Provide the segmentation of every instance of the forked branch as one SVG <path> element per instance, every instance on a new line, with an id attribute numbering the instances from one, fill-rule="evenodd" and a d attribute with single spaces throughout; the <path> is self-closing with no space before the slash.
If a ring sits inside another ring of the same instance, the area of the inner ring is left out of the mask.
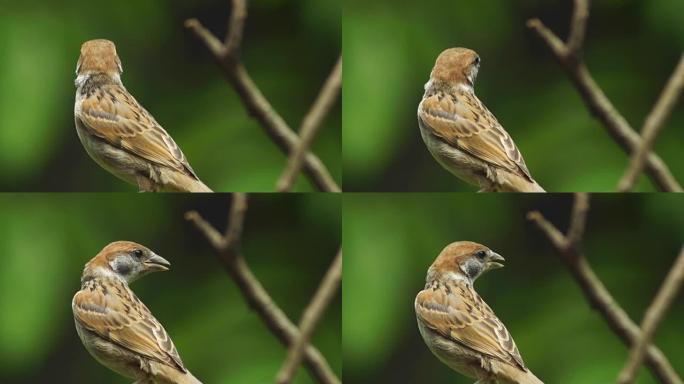
<path id="1" fill-rule="evenodd" d="M 628 167 L 618 185 L 618 191 L 623 192 L 631 191 L 638 177 L 643 170 L 647 155 L 651 150 L 657 138 L 676 103 L 684 87 L 684 53 L 680 59 L 679 63 L 667 83 L 660 96 L 646 120 L 641 132 L 642 142 L 638 149 L 633 153 Z"/>
<path id="2" fill-rule="evenodd" d="M 655 298 L 645 314 L 641 326 L 641 335 L 631 349 L 630 355 L 618 379 L 618 384 L 630 384 L 634 382 L 639 367 L 642 363 L 645 354 L 646 348 L 650 343 L 665 314 L 678 293 L 684 281 L 684 249 L 683 247 Z"/>
<path id="3" fill-rule="evenodd" d="M 592 269 L 580 248 L 582 241 L 582 232 L 577 228 L 583 228 L 588 210 L 588 196 L 584 194 L 577 194 L 571 217 L 568 234 L 564 234 L 550 222 L 538 211 L 532 211 L 527 214 L 527 218 L 535 223 L 540 230 L 545 234 L 551 243 L 561 255 L 561 259 L 569 269 L 573 277 L 581 287 L 585 296 L 593 308 L 599 311 L 610 328 L 625 344 L 631 347 L 635 346 L 643 336 L 639 328 L 615 300 L 602 282 Z M 645 356 L 646 364 L 661 383 L 672 384 L 683 384 L 682 380 L 677 374 L 665 355 L 654 345 L 649 341 L 645 350 Z M 570 235 L 574 232 L 577 237 L 571 242 Z"/>
<path id="4" fill-rule="evenodd" d="M 276 384 L 289 384 L 292 380 L 297 368 L 300 364 L 303 356 L 304 348 L 309 342 L 318 323 L 326 309 L 340 287 L 342 275 L 342 250 L 341 247 L 310 303 L 305 310 L 299 323 L 300 335 L 291 346 L 289 350 L 288 356 L 276 377 Z"/>
<path id="5" fill-rule="evenodd" d="M 277 192 L 286 192 L 290 190 L 295 180 L 301 169 L 304 158 L 309 149 L 325 118 L 336 101 L 340 91 L 342 83 L 342 56 L 340 55 L 337 62 L 327 80 L 303 121 L 299 131 L 300 139 L 290 155 L 287 166 L 281 175 L 276 185 Z"/>
<path id="6" fill-rule="evenodd" d="M 215 252 L 217 257 L 236 284 L 250 307 L 259 315 L 270 330 L 284 345 L 291 346 L 301 338 L 299 329 L 289 320 L 287 316 L 273 300 L 248 266 L 239 248 L 245 214 L 247 209 L 247 200 L 246 195 L 234 192 L 230 210 L 228 227 L 224 236 L 195 211 L 187 212 L 185 216 L 187 220 L 191 221 L 205 237 Z M 314 378 L 320 383 L 329 384 L 339 384 L 340 380 L 335 374 L 322 354 L 307 340 L 303 349 L 303 360 Z"/>
<path id="7" fill-rule="evenodd" d="M 283 152 L 290 154 L 301 144 L 298 136 L 288 125 L 272 106 L 253 81 L 240 59 L 240 52 L 244 26 L 247 16 L 247 9 L 246 0 L 232 0 L 232 11 L 224 44 L 209 31 L 196 19 L 190 19 L 185 22 L 185 26 L 191 30 L 205 45 L 238 95 L 250 115 L 257 119 L 268 135 L 280 148 Z M 308 150 L 303 157 L 303 165 L 306 175 L 319 190 L 329 192 L 339 192 L 340 188 L 330 174 L 328 170 L 318 157 Z"/>
<path id="8" fill-rule="evenodd" d="M 565 43 L 538 19 L 530 19 L 527 24 L 544 42 L 560 64 L 579 93 L 590 112 L 601 121 L 607 131 L 620 147 L 629 154 L 635 154 L 639 148 L 644 146 L 644 141 L 612 104 L 601 88 L 597 84 L 589 72 L 582 58 L 583 45 L 589 11 L 589 0 L 574 0 L 574 8 L 568 41 Z M 660 191 L 683 192 L 682 188 L 662 159 L 649 148 L 645 146 L 645 171 Z"/>

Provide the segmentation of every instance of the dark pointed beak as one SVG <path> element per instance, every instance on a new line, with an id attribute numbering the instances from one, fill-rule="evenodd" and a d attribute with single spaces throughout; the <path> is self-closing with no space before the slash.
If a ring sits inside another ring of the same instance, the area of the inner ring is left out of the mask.
<path id="1" fill-rule="evenodd" d="M 501 263 L 505 261 L 505 260 L 502 256 L 492 251 L 491 252 L 487 265 L 487 269 L 489 270 L 496 269 L 504 267 L 505 266 Z"/>
<path id="2" fill-rule="evenodd" d="M 168 271 L 171 264 L 165 259 L 158 255 L 153 253 L 151 257 L 144 262 L 145 265 L 150 272 L 163 271 Z"/>

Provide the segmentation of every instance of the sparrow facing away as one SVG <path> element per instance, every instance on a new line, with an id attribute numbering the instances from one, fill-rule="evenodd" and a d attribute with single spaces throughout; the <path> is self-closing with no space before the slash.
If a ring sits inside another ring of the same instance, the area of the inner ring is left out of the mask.
<path id="1" fill-rule="evenodd" d="M 478 379 L 478 384 L 543 384 L 525 365 L 515 343 L 504 325 L 472 287 L 476 278 L 486 271 L 502 267 L 503 257 L 483 245 L 472 242 L 463 241 L 450 244 L 445 247 L 428 270 L 425 288 L 415 297 L 415 308 L 419 330 L 429 349 L 445 364 L 454 370 L 466 376 Z"/>
<path id="2" fill-rule="evenodd" d="M 212 192 L 207 186 L 201 182 L 180 149 L 171 137 L 125 88 L 120 79 L 122 68 L 114 43 L 107 40 L 99 39 L 85 42 L 82 46 L 76 70 L 77 77 L 75 83 L 77 88 L 74 111 L 76 129 L 81 142 L 92 159 L 106 170 L 123 180 L 138 186 L 139 191 Z"/>
<path id="3" fill-rule="evenodd" d="M 489 110 L 482 103 L 474 93 L 474 84 L 480 64 L 480 58 L 475 51 L 464 48 L 452 48 L 444 51 L 438 56 L 429 80 L 425 85 L 425 92 L 418 108 L 418 119 L 421 135 L 429 151 L 438 162 L 451 173 L 469 183 L 480 187 L 482 191 L 531 192 L 545 192 L 532 177 L 518 149 L 512 139 Z"/>
<path id="4" fill-rule="evenodd" d="M 130 283 L 143 276 L 156 271 L 167 271 L 171 263 L 142 245 L 126 241 L 117 241 L 108 245 L 86 264 L 81 279 L 81 290 L 76 293 L 72 302 L 72 306 L 77 332 L 85 347 L 96 360 L 110 369 L 126 377 L 136 379 L 135 384 L 202 384 L 184 366 L 171 339 L 163 327 L 129 287 Z"/>

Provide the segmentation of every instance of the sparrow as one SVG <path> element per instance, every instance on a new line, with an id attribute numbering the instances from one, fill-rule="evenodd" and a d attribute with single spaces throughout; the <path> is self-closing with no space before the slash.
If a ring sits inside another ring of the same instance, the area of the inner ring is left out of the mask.
<path id="1" fill-rule="evenodd" d="M 425 287 L 416 297 L 414 305 L 420 334 L 428 347 L 436 357 L 452 369 L 468 377 L 477 379 L 477 384 L 544 384 L 525 365 L 514 341 L 504 325 L 473 288 L 474 281 L 483 273 L 503 266 L 504 258 L 483 245 L 474 242 L 462 241 L 447 245 L 428 269 Z"/>
<path id="2" fill-rule="evenodd" d="M 474 84 L 480 64 L 480 58 L 476 52 L 466 48 L 451 48 L 442 52 L 438 57 L 425 87 L 424 95 L 418 107 L 418 122 L 422 137 L 430 153 L 445 169 L 466 182 L 480 187 L 482 192 L 545 192 L 543 188 L 533 179 L 518 149 L 510 136 L 493 115 L 474 94 Z"/>
<path id="3" fill-rule="evenodd" d="M 96 360 L 110 369 L 128 378 L 136 379 L 135 384 L 202 384 L 185 367 L 171 339 L 163 327 L 129 287 L 129 284 L 141 277 L 156 271 L 167 271 L 170 266 L 169 262 L 142 245 L 127 241 L 117 241 L 106 246 L 92 259 L 85 266 L 81 280 L 81 290 L 73 296 L 72 307 L 77 332 L 84 346 Z"/>
<path id="4" fill-rule="evenodd" d="M 76 69 L 76 91 L 74 111 L 76 130 L 82 144 L 91 158 L 103 168 L 123 180 L 138 186 L 141 191 L 212 192 L 199 178 L 188 162 L 180 148 L 149 112 L 142 107 L 123 85 L 121 80 L 122 66 L 113 42 L 101 39 L 87 41 L 82 45 Z"/>

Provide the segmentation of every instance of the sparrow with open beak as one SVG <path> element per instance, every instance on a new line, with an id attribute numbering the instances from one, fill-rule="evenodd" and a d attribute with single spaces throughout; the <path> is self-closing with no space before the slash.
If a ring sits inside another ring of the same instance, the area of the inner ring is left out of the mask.
<path id="1" fill-rule="evenodd" d="M 444 248 L 428 270 L 425 288 L 415 297 L 415 308 L 419 330 L 428 347 L 441 361 L 452 369 L 468 377 L 478 379 L 477 384 L 543 384 L 525 365 L 513 339 L 504 325 L 473 288 L 474 281 L 483 273 L 503 266 L 504 258 L 483 245 L 472 242 L 463 241 L 450 244 Z"/>
<path id="2" fill-rule="evenodd" d="M 126 241 L 118 241 L 108 245 L 85 265 L 81 280 L 81 290 L 76 293 L 72 302 L 72 306 L 77 332 L 85 347 L 96 360 L 110 369 L 126 377 L 136 379 L 136 384 L 202 384 L 185 367 L 171 339 L 161 324 L 131 290 L 129 284 L 141 277 L 156 271 L 167 271 L 170 266 L 169 262 L 142 245 Z"/>

